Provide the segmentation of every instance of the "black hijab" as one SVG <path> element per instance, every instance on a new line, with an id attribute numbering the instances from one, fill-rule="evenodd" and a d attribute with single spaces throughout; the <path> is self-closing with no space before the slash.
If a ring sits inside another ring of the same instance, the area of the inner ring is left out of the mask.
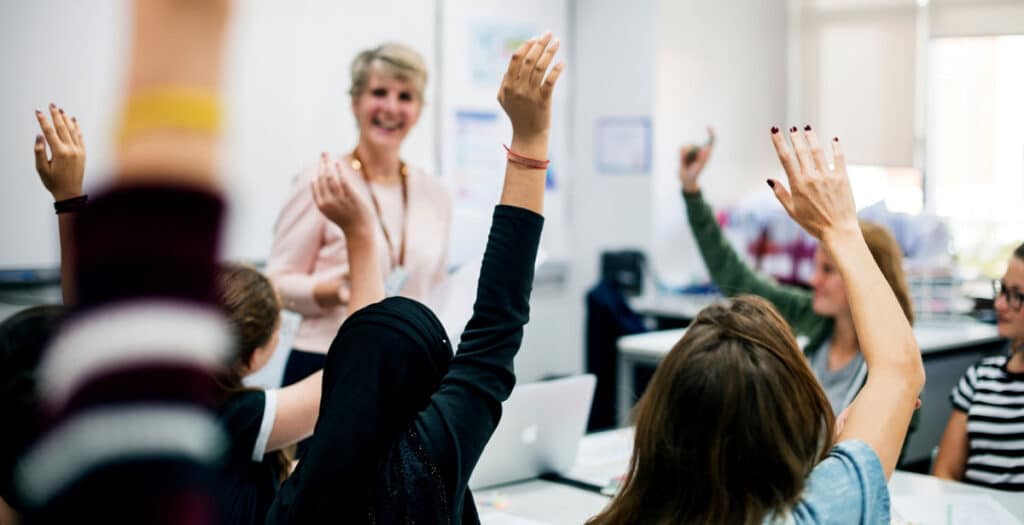
<path id="1" fill-rule="evenodd" d="M 426 406 L 450 366 L 453 352 L 442 324 L 428 307 L 411 299 L 394 297 L 366 307 L 352 314 L 341 327 L 327 354 L 319 419 L 309 448 L 292 477 L 283 486 L 269 519 L 295 523 L 438 523 L 461 522 L 462 517 L 452 513 L 464 505 L 450 502 L 444 476 L 428 454 L 413 427 L 416 414 Z"/>

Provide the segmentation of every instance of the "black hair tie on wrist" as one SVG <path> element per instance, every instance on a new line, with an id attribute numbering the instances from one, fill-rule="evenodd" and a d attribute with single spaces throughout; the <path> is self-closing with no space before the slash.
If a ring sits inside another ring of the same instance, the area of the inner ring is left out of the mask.
<path id="1" fill-rule="evenodd" d="M 54 207 L 57 214 L 79 211 L 84 208 L 87 202 L 88 196 L 83 194 L 79 196 L 54 202 Z"/>

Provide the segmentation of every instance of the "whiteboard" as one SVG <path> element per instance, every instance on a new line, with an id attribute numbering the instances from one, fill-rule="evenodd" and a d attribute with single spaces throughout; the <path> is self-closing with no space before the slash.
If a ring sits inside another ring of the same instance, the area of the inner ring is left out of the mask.
<path id="1" fill-rule="evenodd" d="M 403 159 L 437 173 L 435 104 L 438 85 L 436 73 L 436 0 L 376 0 L 372 2 L 325 0 L 247 0 L 235 2 L 224 81 L 226 129 L 221 162 L 230 206 L 224 255 L 231 259 L 264 260 L 269 252 L 276 216 L 288 194 L 291 179 L 303 167 L 317 160 L 320 150 L 347 151 L 355 145 L 357 132 L 350 108 L 348 66 L 357 52 L 386 40 L 398 40 L 422 52 L 430 70 L 423 116 L 403 145 Z M 29 2 L 3 2 L 0 8 L 0 65 L 3 69 L 0 99 L 0 270 L 56 267 L 59 263 L 58 239 L 52 200 L 35 175 L 32 146 L 38 128 L 32 111 L 54 101 L 79 118 L 87 145 L 86 190 L 94 191 L 108 179 L 112 156 L 112 140 L 127 52 L 130 1 L 121 0 L 33 0 Z"/>
<path id="2" fill-rule="evenodd" d="M 440 127 L 441 171 L 454 196 L 453 232 L 449 257 L 452 264 L 473 260 L 483 252 L 492 210 L 500 195 L 505 163 L 505 152 L 501 146 L 511 142 L 511 126 L 496 99 L 501 80 L 516 42 L 550 29 L 562 41 L 556 60 L 572 57 L 569 0 L 520 0 L 514 3 L 498 0 L 442 0 L 441 5 L 440 49 L 443 92 L 441 96 Z M 566 72 L 561 76 L 554 94 L 549 152 L 551 167 L 544 211 L 545 219 L 541 259 L 563 259 L 568 257 L 564 203 L 571 172 L 568 148 L 569 126 L 568 99 L 573 68 L 570 62 Z"/>

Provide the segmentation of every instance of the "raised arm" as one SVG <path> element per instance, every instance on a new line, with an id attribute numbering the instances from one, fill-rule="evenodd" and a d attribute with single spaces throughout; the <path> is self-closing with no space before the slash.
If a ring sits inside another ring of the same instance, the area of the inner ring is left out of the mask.
<path id="1" fill-rule="evenodd" d="M 791 191 L 772 178 L 768 183 L 788 213 L 829 251 L 843 278 L 861 350 L 869 370 L 868 379 L 850 407 L 845 426 L 838 439 L 842 441 L 854 439 L 866 442 L 877 453 L 887 478 L 895 468 L 920 391 L 924 383 L 924 371 L 920 351 L 907 318 L 867 248 L 859 227 L 841 146 L 837 139 L 832 140 L 834 167 L 830 168 L 816 134 L 808 126 L 804 131 L 790 128 L 792 151 L 777 128 L 773 128 L 772 139 L 789 181 Z"/>
<path id="2" fill-rule="evenodd" d="M 704 200 L 699 182 L 699 178 L 713 151 L 715 136 L 713 130 L 708 127 L 708 141 L 703 145 L 688 145 L 681 148 L 679 174 L 688 221 L 702 258 L 713 282 L 725 295 L 754 294 L 769 300 L 798 332 L 806 333 L 815 330 L 814 324 L 822 322 L 821 318 L 813 315 L 811 293 L 795 287 L 782 285 L 750 268 L 725 237 L 710 205 Z"/>
<path id="3" fill-rule="evenodd" d="M 515 383 L 512 361 L 522 342 L 523 328 L 529 317 L 529 301 L 543 218 L 539 214 L 543 206 L 546 170 L 539 167 L 547 157 L 552 91 L 564 65 L 560 63 L 547 71 L 560 44 L 548 34 L 524 44 L 514 53 L 497 98 L 512 122 L 513 136 L 500 205 L 496 207 L 479 279 L 473 314 L 464 331 L 455 357 L 437 392 L 419 415 L 416 426 L 438 464 L 455 475 L 446 476 L 457 498 L 467 483 L 473 467 L 500 419 L 501 404 L 509 395 Z"/>
<path id="4" fill-rule="evenodd" d="M 341 228 L 345 236 L 349 268 L 349 315 L 367 305 L 375 303 L 385 298 L 383 278 L 377 256 L 372 218 L 372 212 L 367 204 L 344 175 L 339 163 L 331 167 L 325 166 L 318 177 L 311 185 L 314 200 L 321 213 Z"/>
<path id="5" fill-rule="evenodd" d="M 50 426 L 23 460 L 18 483 L 32 509 L 29 521 L 43 523 L 94 521 L 146 523 L 212 523 L 217 520 L 216 479 L 222 435 L 212 409 L 216 389 L 213 375 L 230 349 L 230 331 L 219 311 L 215 295 L 216 260 L 223 206 L 214 174 L 222 48 L 229 11 L 228 0 L 139 0 L 133 4 L 134 35 L 113 184 L 76 218 L 74 225 L 76 308 L 48 349 L 40 368 L 40 395 L 51 409 Z"/>
<path id="6" fill-rule="evenodd" d="M 85 149 L 83 137 L 76 118 L 66 114 L 63 109 L 51 103 L 49 107 L 52 124 L 40 109 L 35 112 L 42 134 L 36 136 L 34 150 L 36 170 L 44 186 L 53 196 L 58 216 L 60 251 L 60 276 L 63 301 L 66 306 L 74 305 L 74 289 L 73 276 L 74 260 L 71 234 L 73 215 L 84 203 L 83 184 L 85 161 Z M 50 152 L 47 157 L 47 146 Z"/>

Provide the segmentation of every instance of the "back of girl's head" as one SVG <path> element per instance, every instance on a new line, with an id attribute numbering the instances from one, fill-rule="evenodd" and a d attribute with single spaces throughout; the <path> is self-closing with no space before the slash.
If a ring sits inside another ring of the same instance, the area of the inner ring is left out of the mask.
<path id="1" fill-rule="evenodd" d="M 269 342 L 276 330 L 280 311 L 280 302 L 275 290 L 269 279 L 255 268 L 245 265 L 234 263 L 222 265 L 218 277 L 219 297 L 221 306 L 231 326 L 235 340 L 234 359 L 229 367 L 232 377 L 237 373 L 239 385 L 244 367 L 248 364 L 254 352 Z"/>
<path id="2" fill-rule="evenodd" d="M 45 347 L 56 331 L 65 311 L 62 305 L 46 305 L 28 308 L 19 312 L 0 323 L 0 421 L 5 421 L 5 430 L 0 433 L 0 496 L 10 502 L 10 476 L 13 465 L 19 455 L 33 440 L 37 406 L 36 375 Z"/>
<path id="3" fill-rule="evenodd" d="M 893 291 L 909 322 L 913 323 L 914 319 L 913 304 L 903 266 L 903 259 L 902 250 L 898 242 L 889 230 L 880 224 L 861 220 L 860 226 L 865 241 L 874 260 Z"/>
<path id="4" fill-rule="evenodd" d="M 833 417 L 828 401 L 803 357 L 786 322 L 766 300 L 751 296 L 741 296 L 704 309 L 658 368 L 636 410 L 636 433 L 633 459 L 621 492 L 606 511 L 592 521 L 599 524 L 652 523 L 760 523 L 768 514 L 790 508 L 801 495 L 806 477 L 827 452 L 833 430 Z"/>

